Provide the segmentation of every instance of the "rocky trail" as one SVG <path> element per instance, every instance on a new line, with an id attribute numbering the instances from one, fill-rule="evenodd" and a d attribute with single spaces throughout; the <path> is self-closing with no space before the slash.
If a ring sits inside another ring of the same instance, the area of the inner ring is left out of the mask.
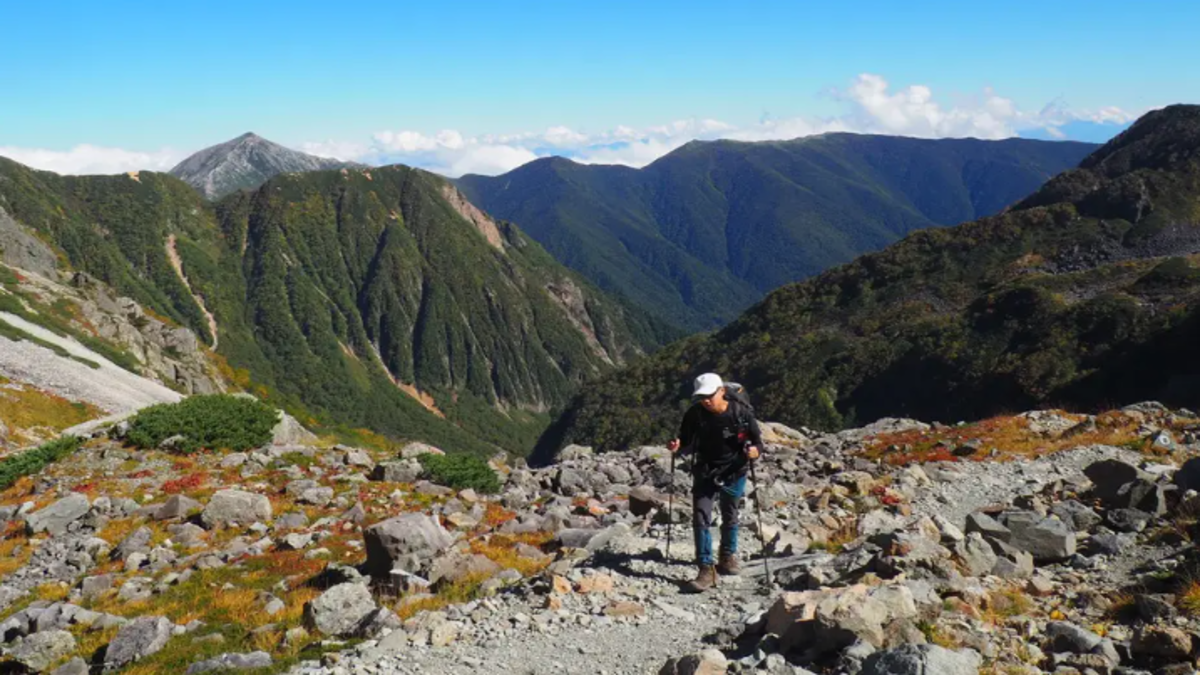
<path id="1" fill-rule="evenodd" d="M 688 462 L 676 467 L 672 558 L 665 558 L 671 461 L 664 448 L 647 446 L 599 456 L 580 446 L 567 447 L 553 466 L 535 469 L 497 456 L 489 464 L 501 487 L 494 495 L 439 483 L 430 468 L 441 451 L 417 442 L 392 451 L 340 445 L 282 424 L 274 441 L 250 452 L 181 454 L 127 446 L 128 422 L 96 430 L 70 461 L 59 461 L 0 492 L 0 637 L 10 669 L 62 673 L 108 672 L 469 673 L 863 673 L 1193 673 L 1200 646 L 1200 572 L 1191 541 L 1200 530 L 1199 420 L 1194 414 L 1144 403 L 1094 417 L 1047 411 L 951 426 L 895 419 L 832 435 L 768 424 L 769 445 L 742 513 L 742 571 L 703 595 L 684 594 L 679 587 L 693 576 Z M 766 583 L 754 509 L 759 500 L 774 586 Z"/>

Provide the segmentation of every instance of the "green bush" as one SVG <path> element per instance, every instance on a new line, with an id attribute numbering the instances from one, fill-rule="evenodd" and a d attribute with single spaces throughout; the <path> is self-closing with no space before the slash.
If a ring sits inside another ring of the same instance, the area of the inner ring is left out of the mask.
<path id="1" fill-rule="evenodd" d="M 77 450 L 82 441 L 76 436 L 64 436 L 58 439 L 46 443 L 36 448 L 0 460 L 0 490 L 10 486 L 23 476 L 34 473 Z"/>
<path id="2" fill-rule="evenodd" d="M 226 395 L 205 395 L 190 397 L 178 403 L 156 405 L 141 410 L 131 421 L 126 440 L 139 448 L 158 448 L 168 437 L 181 436 L 182 440 L 173 447 L 180 452 L 189 453 L 202 449 L 223 449 L 243 451 L 262 446 L 271 440 L 273 427 L 277 424 L 277 414 L 274 409 L 256 400 Z"/>
<path id="3" fill-rule="evenodd" d="M 421 455 L 417 458 L 423 468 L 426 478 L 436 483 L 456 489 L 465 489 L 470 488 L 480 493 L 497 493 L 501 487 L 498 475 L 483 459 L 473 455 L 459 454 L 441 455 L 431 453 Z"/>

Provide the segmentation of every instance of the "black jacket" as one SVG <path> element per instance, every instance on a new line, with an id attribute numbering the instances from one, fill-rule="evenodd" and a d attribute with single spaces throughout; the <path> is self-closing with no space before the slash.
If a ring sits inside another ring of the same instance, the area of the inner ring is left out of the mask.
<path id="1" fill-rule="evenodd" d="M 755 445 L 762 451 L 764 447 L 760 428 L 751 410 L 734 400 L 730 400 L 728 409 L 720 415 L 710 413 L 697 403 L 684 414 L 679 433 L 681 454 L 695 453 L 694 474 L 721 478 L 735 477 L 745 474 L 749 467 L 745 451 L 746 445 Z"/>

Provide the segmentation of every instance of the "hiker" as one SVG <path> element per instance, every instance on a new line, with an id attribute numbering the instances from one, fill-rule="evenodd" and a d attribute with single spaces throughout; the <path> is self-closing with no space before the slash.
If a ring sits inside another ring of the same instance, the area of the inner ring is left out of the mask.
<path id="1" fill-rule="evenodd" d="M 698 576 L 684 587 L 689 592 L 702 592 L 716 585 L 718 575 L 735 575 L 741 570 L 737 555 L 738 545 L 739 503 L 744 495 L 750 462 L 757 459 L 763 446 L 761 432 L 751 406 L 740 385 L 726 384 L 716 373 L 705 373 L 695 379 L 692 398 L 695 402 L 684 415 L 678 437 L 667 444 L 669 452 L 694 453 L 693 476 L 693 522 Z M 719 558 L 714 566 L 711 531 L 713 502 L 719 501 L 721 521 Z"/>

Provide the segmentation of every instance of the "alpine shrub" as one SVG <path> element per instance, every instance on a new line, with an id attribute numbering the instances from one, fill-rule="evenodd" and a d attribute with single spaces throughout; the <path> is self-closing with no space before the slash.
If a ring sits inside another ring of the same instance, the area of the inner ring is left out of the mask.
<path id="1" fill-rule="evenodd" d="M 277 412 L 272 408 L 256 400 L 228 395 L 204 395 L 190 397 L 178 403 L 155 405 L 142 410 L 131 420 L 126 439 L 139 448 L 158 448 L 168 439 L 175 438 L 171 445 L 178 452 L 191 453 L 201 449 L 244 451 L 262 446 L 272 440 L 272 430 L 278 421 Z"/>
<path id="2" fill-rule="evenodd" d="M 34 473 L 54 462 L 69 455 L 79 448 L 82 439 L 74 436 L 64 436 L 32 449 L 0 460 L 0 490 L 10 486 L 23 476 Z"/>
<path id="3" fill-rule="evenodd" d="M 480 493 L 497 493 L 501 486 L 496 472 L 482 459 L 476 456 L 467 454 L 452 454 L 442 455 L 430 453 L 421 455 L 417 458 L 423 468 L 425 477 L 433 482 L 456 489 L 472 489 Z"/>

